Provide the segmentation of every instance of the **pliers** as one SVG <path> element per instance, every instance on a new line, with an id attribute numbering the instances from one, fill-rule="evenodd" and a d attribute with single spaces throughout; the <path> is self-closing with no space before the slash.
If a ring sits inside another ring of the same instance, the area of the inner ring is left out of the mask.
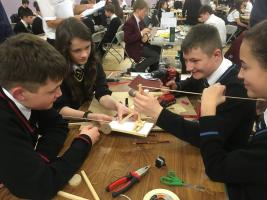
<path id="1" fill-rule="evenodd" d="M 150 165 L 143 167 L 135 171 L 131 172 L 127 175 L 122 177 L 115 181 L 111 183 L 106 187 L 106 191 L 111 192 L 109 191 L 113 191 L 112 194 L 113 197 L 116 197 L 121 194 L 125 192 L 131 188 L 135 183 L 139 182 L 142 176 L 146 174 L 150 167 Z"/>

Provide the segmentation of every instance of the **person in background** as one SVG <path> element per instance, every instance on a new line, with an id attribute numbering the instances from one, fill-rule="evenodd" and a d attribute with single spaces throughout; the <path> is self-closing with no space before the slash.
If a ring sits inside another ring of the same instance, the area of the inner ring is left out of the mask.
<path id="1" fill-rule="evenodd" d="M 181 47 L 186 65 L 188 71 L 192 74 L 190 78 L 179 82 L 171 81 L 167 82 L 167 86 L 174 90 L 180 90 L 190 92 L 202 93 L 205 88 L 215 84 L 220 83 L 226 86 L 225 96 L 247 97 L 246 91 L 243 82 L 237 78 L 239 70 L 231 61 L 223 57 L 221 40 L 217 29 L 213 26 L 206 24 L 200 24 L 192 27 L 183 41 Z M 248 141 L 256 114 L 256 107 L 254 101 L 248 101 L 228 99 L 224 103 L 219 106 L 216 111 L 218 118 L 218 123 L 223 143 L 222 147 L 226 152 L 230 152 L 236 149 L 242 148 L 247 145 Z M 158 126 L 177 137 L 195 146 L 200 147 L 201 143 L 200 133 L 201 129 L 200 124 L 196 121 L 185 120 L 183 116 L 176 114 L 161 106 L 156 98 L 148 94 L 142 93 L 137 93 L 134 99 L 134 104 L 136 111 L 152 118 Z"/>
<path id="2" fill-rule="evenodd" d="M 0 26 L 0 44 L 4 41 L 10 36 L 13 35 L 13 31 L 10 23 L 7 16 L 4 8 L 1 1 L 0 2 L 0 17 L 1 21 Z"/>
<path id="3" fill-rule="evenodd" d="M 134 11 L 132 16 L 128 18 L 123 27 L 124 33 L 124 40 L 126 44 L 125 48 L 129 56 L 134 60 L 136 64 L 134 70 L 138 72 L 144 72 L 147 70 L 151 72 L 158 69 L 158 65 L 160 54 L 160 47 L 151 45 L 148 42 L 150 32 L 150 28 L 145 28 L 144 22 L 144 18 L 147 14 L 148 7 L 147 3 L 143 0 L 136 0 L 133 7 L 133 11 Z"/>
<path id="4" fill-rule="evenodd" d="M 36 12 L 36 16 L 33 21 L 32 26 L 32 33 L 37 35 L 39 34 L 43 34 L 44 32 L 43 28 L 43 24 L 41 15 L 39 6 L 37 2 L 38 1 L 34 1 L 33 5 L 35 8 Z"/>
<path id="5" fill-rule="evenodd" d="M 167 1 L 165 0 L 159 0 L 158 7 L 158 18 L 159 22 L 161 22 L 162 12 L 167 12 L 168 6 Z"/>
<path id="6" fill-rule="evenodd" d="M 27 10 L 33 11 L 28 7 L 29 5 L 29 0 L 22 0 L 22 4 L 18 9 L 18 15 L 22 20 L 22 11 Z"/>
<path id="7" fill-rule="evenodd" d="M 267 1 L 265 0 L 256 0 L 254 3 L 251 13 L 250 18 L 250 26 L 252 27 L 258 23 L 264 20 L 265 19 L 267 19 L 267 11 L 266 13 L 267 7 Z"/>
<path id="8" fill-rule="evenodd" d="M 248 145 L 234 150 L 230 152 L 225 151 L 223 147 L 224 143 L 223 135 L 221 131 L 220 119 L 216 113 L 216 109 L 227 100 L 224 93 L 226 88 L 224 85 L 216 84 L 204 90 L 201 102 L 200 134 L 200 145 L 201 153 L 206 172 L 210 179 L 217 182 L 225 183 L 229 200 L 236 200 L 267 199 L 266 169 L 267 165 L 266 159 L 267 155 L 267 109 L 263 114 L 256 123 L 256 130 L 250 139 Z M 267 76 L 267 55 L 266 51 L 267 39 L 267 21 L 265 20 L 247 31 L 244 36 L 240 51 L 240 57 L 242 61 L 242 65 L 238 77 L 243 81 L 246 88 L 248 96 L 252 98 L 259 98 L 266 102 L 267 100 L 267 90 L 266 86 Z"/>
<path id="9" fill-rule="evenodd" d="M 90 4 L 74 5 L 74 1 L 70 0 L 53 1 L 47 0 L 37 0 L 44 21 L 43 26 L 44 31 L 47 38 L 47 41 L 52 45 L 54 45 L 55 39 L 55 35 L 56 27 L 66 18 L 75 16 L 77 19 L 81 19 L 81 15 L 80 14 L 87 9 L 91 9 L 93 6 L 93 4 Z"/>
<path id="10" fill-rule="evenodd" d="M 222 41 L 222 45 L 224 46 L 226 42 L 226 28 L 225 23 L 222 19 L 218 17 L 214 14 L 212 9 L 211 6 L 207 5 L 205 5 L 201 7 L 199 11 L 199 21 L 205 23 L 203 24 L 207 24 L 212 25 L 216 27 L 220 35 L 221 41 Z"/>
<path id="11" fill-rule="evenodd" d="M 14 26 L 14 31 L 16 34 L 23 33 L 32 33 L 32 26 L 31 26 L 33 22 L 34 18 L 34 15 L 32 11 L 28 9 L 25 9 L 21 11 L 21 17 L 22 17 L 20 21 Z"/>
<path id="12" fill-rule="evenodd" d="M 110 3 L 106 5 L 104 9 L 105 9 L 105 14 L 107 18 L 110 18 L 110 23 L 107 28 L 107 31 L 106 31 L 102 40 L 99 45 L 99 49 L 101 57 L 105 54 L 105 50 L 103 49 L 103 45 L 107 43 L 111 43 L 113 40 L 114 44 L 117 40 L 115 39 L 114 41 L 113 39 L 115 36 L 118 29 L 121 24 L 121 22 L 120 18 L 116 16 L 115 12 L 115 8 L 113 4 Z"/>
<path id="13" fill-rule="evenodd" d="M 239 32 L 241 32 L 249 27 L 248 26 L 248 25 L 242 22 L 241 23 L 240 16 L 241 14 L 243 9 L 245 8 L 245 4 L 244 4 L 243 0 L 237 0 L 232 8 L 231 8 L 227 17 L 227 20 L 229 24 L 234 25 L 239 27 Z"/>
<path id="14" fill-rule="evenodd" d="M 11 37 L 0 45 L 0 50 L 0 125 L 1 132 L 0 137 L 0 156 L 1 160 L 0 171 L 0 182 L 14 195 L 20 199 L 51 199 L 67 184 L 69 180 L 81 166 L 93 145 L 99 139 L 99 133 L 97 128 L 89 126 L 84 127 L 77 135 L 63 154 L 59 155 L 68 134 L 68 126 L 66 122 L 53 108 L 53 103 L 61 94 L 60 86 L 67 71 L 67 65 L 63 56 L 44 40 L 32 34 L 27 34 L 24 33 Z"/>
<path id="15" fill-rule="evenodd" d="M 185 24 L 192 25 L 194 25 L 198 23 L 198 16 L 199 10 L 201 6 L 201 4 L 200 0 L 185 0 L 182 11 L 182 16 L 185 17 L 186 17 Z"/>
<path id="16" fill-rule="evenodd" d="M 93 16 L 92 15 L 88 15 L 90 16 L 86 16 L 85 18 L 82 18 L 82 22 L 89 28 L 92 34 L 95 33 L 95 26 L 94 28 L 95 24 L 93 18 Z M 86 4 L 91 3 L 87 0 L 81 0 L 80 4 Z"/>
<path id="17" fill-rule="evenodd" d="M 253 6 L 250 0 L 244 0 L 245 4 L 245 11 L 244 9 L 245 13 L 251 13 Z"/>
<path id="18" fill-rule="evenodd" d="M 119 119 L 122 119 L 123 115 L 129 112 L 128 108 L 121 103 L 115 100 L 111 96 L 111 92 L 108 87 L 105 73 L 102 66 L 96 57 L 95 50 L 90 31 L 82 22 L 74 18 L 68 18 L 59 25 L 56 31 L 56 49 L 64 56 L 67 61 L 68 67 L 68 73 L 61 86 L 62 96 L 58 98 L 54 105 L 61 115 L 66 115 L 76 117 L 80 117 L 97 120 L 110 121 L 113 119 L 111 116 L 87 112 L 79 110 L 80 106 L 86 102 L 91 101 L 95 97 L 99 102 L 103 106 L 107 109 L 117 111 Z"/>

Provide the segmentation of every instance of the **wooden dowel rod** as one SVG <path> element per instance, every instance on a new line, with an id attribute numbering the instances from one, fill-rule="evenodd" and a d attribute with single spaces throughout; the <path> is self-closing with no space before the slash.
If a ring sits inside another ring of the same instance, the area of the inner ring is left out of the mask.
<path id="1" fill-rule="evenodd" d="M 65 198 L 72 200 L 88 200 L 88 199 L 75 195 L 62 191 L 60 191 L 56 194 L 58 195 Z"/>
<path id="2" fill-rule="evenodd" d="M 63 120 L 64 119 L 73 120 L 77 120 L 89 122 L 91 121 L 98 122 L 110 123 L 110 121 L 100 120 L 93 119 L 80 117 L 69 116 L 67 115 L 62 115 Z"/>
<path id="3" fill-rule="evenodd" d="M 93 196 L 95 200 L 100 200 L 100 199 L 92 185 L 84 170 L 81 171 L 82 176 L 84 179 L 87 185 Z"/>
<path id="4" fill-rule="evenodd" d="M 202 93 L 191 92 L 179 90 L 176 90 L 161 88 L 146 86 L 142 86 L 140 87 L 152 89 L 162 90 L 178 93 L 191 94 L 198 95 L 202 95 Z M 252 98 L 240 97 L 228 96 L 224 96 L 227 98 L 234 99 L 247 100 L 251 100 L 255 101 L 259 100 L 262 101 L 266 101 L 263 99 L 256 99 Z"/>

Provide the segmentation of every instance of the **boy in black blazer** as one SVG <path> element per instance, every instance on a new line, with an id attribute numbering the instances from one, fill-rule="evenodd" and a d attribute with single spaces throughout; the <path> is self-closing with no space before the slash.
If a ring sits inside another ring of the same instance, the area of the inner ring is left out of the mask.
<path id="1" fill-rule="evenodd" d="M 15 25 L 14 30 L 14 31 L 16 34 L 21 33 L 32 33 L 32 29 L 31 25 L 32 25 L 34 19 L 34 15 L 32 11 L 28 9 L 25 9 L 21 11 L 21 20 Z"/>
<path id="2" fill-rule="evenodd" d="M 222 46 L 219 34 L 216 28 L 210 25 L 202 24 L 193 27 L 189 32 L 182 44 L 181 49 L 183 53 L 187 69 L 192 75 L 191 77 L 183 81 L 176 83 L 172 81 L 166 84 L 172 88 L 170 89 L 202 93 L 205 87 L 219 83 L 226 85 L 226 91 L 225 95 L 241 97 L 248 97 L 242 81 L 238 79 L 238 68 L 229 60 L 224 58 L 222 52 Z M 217 107 L 217 114 L 219 118 L 220 127 L 219 130 L 224 140 L 223 143 L 223 147 L 227 152 L 245 146 L 248 142 L 248 140 L 255 117 L 255 102 L 250 101 L 227 99 L 224 103 Z M 200 144 L 200 128 L 199 123 L 186 120 L 181 116 L 161 107 L 156 98 L 143 94 L 138 93 L 136 96 L 134 101 L 136 110 L 152 117 L 158 126 L 169 132 L 180 139 L 184 140 L 198 147 Z"/>

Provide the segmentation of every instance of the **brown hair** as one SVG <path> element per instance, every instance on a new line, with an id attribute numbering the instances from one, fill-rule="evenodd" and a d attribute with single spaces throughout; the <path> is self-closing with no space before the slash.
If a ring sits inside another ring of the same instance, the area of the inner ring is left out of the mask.
<path id="1" fill-rule="evenodd" d="M 262 67 L 264 67 L 267 71 L 267 49 L 266 51 L 267 43 L 267 20 L 265 20 L 257 24 L 247 31 L 245 33 L 243 40 L 244 41 L 248 42 L 249 46 L 250 46 L 250 50 L 252 54 L 262 65 Z"/>
<path id="2" fill-rule="evenodd" d="M 133 5 L 133 11 L 136 11 L 137 9 L 142 10 L 140 9 L 148 8 L 148 5 L 146 1 L 142 0 L 136 0 Z"/>
<path id="3" fill-rule="evenodd" d="M 45 84 L 49 79 L 53 81 L 59 81 L 63 79 L 66 73 L 67 69 L 67 65 L 65 60 L 63 56 L 53 47 L 45 41 L 36 36 L 29 34 L 24 33 L 8 38 L 0 47 L 0 85 L 5 88 L 9 89 L 18 84 L 22 85 L 27 89 L 33 92 L 37 91 L 40 86 Z"/>
<path id="4" fill-rule="evenodd" d="M 182 43 L 181 48 L 182 52 L 186 53 L 187 52 L 194 48 L 199 48 L 203 50 L 207 55 L 211 56 L 215 49 L 220 49 L 222 52 L 222 45 L 220 37 L 217 28 L 211 25 L 205 24 L 199 24 L 194 26 L 193 26 L 186 36 Z"/>
<path id="5" fill-rule="evenodd" d="M 68 86 L 71 89 L 74 100 L 82 102 L 84 98 L 89 98 L 88 94 L 91 94 L 95 83 L 96 77 L 96 72 L 97 64 L 99 64 L 95 51 L 94 43 L 92 40 L 92 35 L 90 29 L 84 24 L 80 21 L 73 17 L 72 17 L 65 20 L 57 27 L 56 32 L 56 38 L 55 45 L 56 47 L 66 59 L 69 67 L 68 74 L 65 80 Z M 87 62 L 84 67 L 84 72 L 83 89 L 80 85 L 73 77 L 73 69 L 72 67 L 73 63 L 71 59 L 70 53 L 70 49 L 71 43 L 74 38 L 78 38 L 82 40 L 89 41 L 91 42 L 91 51 Z M 87 97 L 83 96 L 87 95 Z"/>

